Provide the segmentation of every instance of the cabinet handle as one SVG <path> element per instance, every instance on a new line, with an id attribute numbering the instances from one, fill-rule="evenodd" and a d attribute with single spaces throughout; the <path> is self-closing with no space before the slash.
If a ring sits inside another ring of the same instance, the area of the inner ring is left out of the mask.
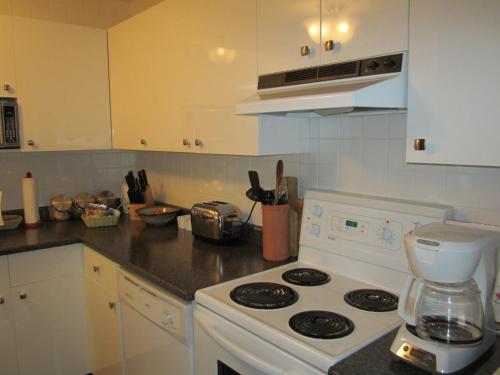
<path id="1" fill-rule="evenodd" d="M 36 143 L 32 140 L 28 140 L 27 143 L 28 146 L 34 146 L 35 144 Z"/>
<path id="2" fill-rule="evenodd" d="M 300 49 L 301 56 L 306 56 L 310 54 L 310 50 L 309 46 L 305 45 L 306 46 L 302 46 Z"/>
<path id="3" fill-rule="evenodd" d="M 19 294 L 19 298 L 22 300 L 28 299 L 27 298 L 27 294 L 26 292 L 22 292 Z"/>
<path id="4" fill-rule="evenodd" d="M 4 84 L 3 86 L 3 90 L 7 92 L 11 91 L 11 87 L 12 88 L 10 84 Z"/>
<path id="5" fill-rule="evenodd" d="M 185 146 L 189 147 L 191 144 L 189 140 L 185 138 L 182 140 L 182 144 Z"/>
<path id="6" fill-rule="evenodd" d="M 195 139 L 195 145 L 200 147 L 203 146 L 203 142 L 199 139 Z"/>
<path id="7" fill-rule="evenodd" d="M 142 145 L 146 146 L 147 144 L 147 143 L 146 139 L 141 139 L 140 141 L 141 145 Z"/>
<path id="8" fill-rule="evenodd" d="M 111 310 L 115 310 L 116 306 L 116 303 L 114 302 L 108 302 L 108 306 Z"/>
<path id="9" fill-rule="evenodd" d="M 4 304 L 5 302 L 5 301 L 4 297 L 0 297 L 0 305 Z"/>
<path id="10" fill-rule="evenodd" d="M 335 44 L 333 40 L 327 40 L 324 45 L 325 51 L 330 51 L 335 49 Z"/>
<path id="11" fill-rule="evenodd" d="M 419 151 L 424 151 L 426 148 L 425 143 L 425 139 L 419 138 L 418 138 L 414 140 L 414 150 Z"/>
<path id="12" fill-rule="evenodd" d="M 98 273 L 100 271 L 100 267 L 99 266 L 95 266 L 94 264 L 93 268 L 92 266 L 93 272 Z"/>

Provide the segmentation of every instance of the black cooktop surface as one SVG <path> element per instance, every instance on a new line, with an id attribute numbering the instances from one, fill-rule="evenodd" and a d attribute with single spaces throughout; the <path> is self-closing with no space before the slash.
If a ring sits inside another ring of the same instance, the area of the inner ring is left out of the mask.
<path id="1" fill-rule="evenodd" d="M 349 335 L 354 329 L 354 323 L 349 319 L 339 314 L 328 311 L 315 310 L 313 311 L 307 311 L 296 314 L 289 321 L 289 326 L 296 332 L 305 336 L 318 339 L 337 339 Z"/>
<path id="2" fill-rule="evenodd" d="M 289 283 L 301 286 L 316 286 L 325 284 L 330 281 L 330 276 L 324 272 L 316 269 L 308 268 L 295 268 L 297 269 L 292 269 L 285 272 L 282 275 L 283 280 Z"/>
<path id="3" fill-rule="evenodd" d="M 258 309 L 276 309 L 286 307 L 292 305 L 298 300 L 298 296 L 297 292 L 288 286 L 275 283 L 265 282 L 257 282 L 240 285 L 230 292 L 230 297 L 234 302 L 247 307 Z"/>
<path id="4" fill-rule="evenodd" d="M 396 310 L 398 305 L 398 297 L 386 291 L 377 289 L 358 289 L 346 293 L 344 297 L 345 302 L 354 307 L 362 310 L 376 312 L 383 312 Z"/>

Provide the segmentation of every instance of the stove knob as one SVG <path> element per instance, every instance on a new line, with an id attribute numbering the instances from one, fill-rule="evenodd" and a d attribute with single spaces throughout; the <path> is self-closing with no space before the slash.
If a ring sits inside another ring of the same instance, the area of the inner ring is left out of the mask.
<path id="1" fill-rule="evenodd" d="M 321 217 L 322 213 L 323 215 L 323 210 L 321 206 L 316 206 L 318 205 L 314 206 L 312 212 L 313 210 L 313 215 L 318 216 L 316 217 Z"/>
<path id="2" fill-rule="evenodd" d="M 382 239 L 387 242 L 388 242 L 392 241 L 393 235 L 391 229 L 387 228 L 383 228 L 382 231 Z"/>
<path id="3" fill-rule="evenodd" d="M 319 236 L 321 229 L 320 231 L 320 226 L 316 224 L 312 224 L 310 230 L 310 232 L 312 235 Z"/>
<path id="4" fill-rule="evenodd" d="M 372 71 L 374 71 L 379 67 L 379 63 L 378 62 L 374 60 L 370 60 L 367 64 L 367 68 Z"/>

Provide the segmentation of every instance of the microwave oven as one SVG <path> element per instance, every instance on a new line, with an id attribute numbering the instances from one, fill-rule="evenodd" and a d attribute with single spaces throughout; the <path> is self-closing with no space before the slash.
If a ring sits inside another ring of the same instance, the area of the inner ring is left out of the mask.
<path id="1" fill-rule="evenodd" d="M 16 149 L 20 148 L 20 137 L 18 119 L 18 113 L 17 100 L 9 98 L 0 98 L 0 149 Z"/>

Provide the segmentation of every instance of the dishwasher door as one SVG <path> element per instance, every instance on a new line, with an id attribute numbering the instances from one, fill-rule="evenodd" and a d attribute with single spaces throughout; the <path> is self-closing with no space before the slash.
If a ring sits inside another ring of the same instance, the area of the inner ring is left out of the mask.
<path id="1" fill-rule="evenodd" d="M 193 371 L 193 351 L 192 338 L 189 334 L 189 327 L 185 327 L 186 321 L 190 321 L 188 314 L 192 314 L 192 306 L 182 302 L 147 284 L 135 277 L 120 270 L 119 281 L 120 298 L 122 302 L 122 325 L 125 369 L 127 375 L 191 375 Z"/>
<path id="2" fill-rule="evenodd" d="M 136 311 L 127 304 L 123 304 L 122 309 L 124 344 L 124 354 L 126 371 L 128 375 L 163 375 L 184 374 L 188 375 L 192 373 L 190 362 L 190 351 L 188 347 L 166 331 L 150 321 Z"/>

